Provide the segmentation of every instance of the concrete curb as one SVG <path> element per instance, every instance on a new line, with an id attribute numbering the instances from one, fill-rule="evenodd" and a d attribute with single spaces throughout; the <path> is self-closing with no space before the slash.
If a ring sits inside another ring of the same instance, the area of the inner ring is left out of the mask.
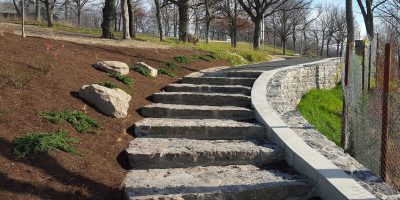
<path id="1" fill-rule="evenodd" d="M 256 119 L 267 127 L 267 137 L 272 141 L 279 145 L 283 149 L 286 162 L 297 171 L 303 174 L 315 182 L 315 191 L 317 195 L 324 199 L 335 200 L 349 199 L 360 200 L 371 200 L 377 198 L 360 185 L 357 182 L 329 160 L 308 145 L 280 118 L 266 98 L 267 90 L 267 85 L 270 80 L 277 72 L 306 65 L 315 64 L 326 62 L 336 58 L 332 58 L 315 62 L 292 66 L 264 72 L 255 82 L 252 89 L 251 96 L 252 106 L 255 111 Z"/>

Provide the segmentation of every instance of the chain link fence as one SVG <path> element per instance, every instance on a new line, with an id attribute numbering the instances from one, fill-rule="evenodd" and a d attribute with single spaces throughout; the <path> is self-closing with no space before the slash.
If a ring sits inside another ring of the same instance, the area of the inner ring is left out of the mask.
<path id="1" fill-rule="evenodd" d="M 344 109 L 345 113 L 344 135 L 348 135 L 348 145 L 345 149 L 357 160 L 365 166 L 372 170 L 376 175 L 381 175 L 381 177 L 398 188 L 400 188 L 400 95 L 399 69 L 393 66 L 398 66 L 398 60 L 383 48 L 378 46 L 376 40 L 369 43 L 364 41 L 362 45 L 356 45 L 356 52 L 350 51 L 348 56 L 344 55 L 345 59 L 348 58 L 348 70 L 344 68 L 343 73 L 343 78 L 348 71 L 348 83 L 343 85 L 343 90 L 345 105 Z M 385 69 L 390 65 L 391 67 L 386 72 L 385 77 Z M 388 87 L 385 87 L 385 80 Z M 391 59 L 391 63 L 387 62 Z M 385 92 L 388 88 L 389 92 Z"/>

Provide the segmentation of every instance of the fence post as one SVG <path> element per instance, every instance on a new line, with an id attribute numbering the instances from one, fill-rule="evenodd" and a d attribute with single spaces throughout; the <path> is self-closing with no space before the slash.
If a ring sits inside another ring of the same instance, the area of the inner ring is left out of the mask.
<path id="1" fill-rule="evenodd" d="M 388 135 L 389 131 L 388 122 L 389 102 L 390 82 L 390 78 L 391 56 L 391 46 L 389 43 L 385 44 L 385 60 L 384 67 L 383 88 L 382 111 L 382 124 L 381 147 L 381 168 L 380 170 L 381 176 L 384 181 L 388 181 L 388 176 L 387 172 L 388 166 Z"/>
<path id="2" fill-rule="evenodd" d="M 365 85 L 365 46 L 362 51 L 362 67 L 361 65 L 362 69 L 362 80 L 361 78 L 362 82 L 362 91 L 364 91 Z"/>
<path id="3" fill-rule="evenodd" d="M 348 119 L 347 115 L 348 113 L 347 106 L 345 98 L 345 94 L 343 94 L 343 100 L 342 98 L 343 103 L 342 118 L 342 126 L 341 141 L 341 145 L 345 152 L 347 152 L 349 149 L 349 138 L 347 133 L 348 123 Z M 350 56 L 350 52 L 352 49 L 351 44 L 352 46 L 352 43 L 348 43 L 346 47 L 345 62 L 345 68 L 344 73 L 345 71 L 344 78 L 344 86 L 345 86 L 343 91 L 344 93 L 347 86 L 348 86 L 349 78 L 349 69 L 350 67 L 349 62 Z"/>

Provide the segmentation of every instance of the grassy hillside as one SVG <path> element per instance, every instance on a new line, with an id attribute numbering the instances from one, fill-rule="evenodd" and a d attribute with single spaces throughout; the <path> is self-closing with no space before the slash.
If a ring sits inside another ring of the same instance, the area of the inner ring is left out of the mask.
<path id="1" fill-rule="evenodd" d="M 229 42 L 220 42 L 222 41 L 206 43 L 202 41 L 197 45 L 179 42 L 176 38 L 169 37 L 164 40 L 166 41 L 160 42 L 157 36 L 150 35 L 138 34 L 136 39 L 142 41 L 161 44 L 179 48 L 193 48 L 199 50 L 208 52 L 213 55 L 216 59 L 228 61 L 232 66 L 255 63 L 266 62 L 271 60 L 273 56 L 282 55 L 282 49 L 278 47 L 274 49 L 272 46 L 268 45 L 264 46 L 262 50 L 254 51 L 250 43 L 239 42 L 237 48 L 231 47 Z M 97 36 L 101 35 L 101 29 L 95 29 L 79 28 L 71 26 L 54 23 L 54 29 L 71 33 L 76 33 Z M 28 22 L 28 24 L 46 28 L 48 24 L 41 22 L 42 23 L 35 22 Z M 121 39 L 122 35 L 121 32 L 115 32 L 116 39 Z M 296 53 L 287 49 L 286 55 L 292 55 Z"/>
<path id="2" fill-rule="evenodd" d="M 342 102 L 342 87 L 340 83 L 338 86 L 331 90 L 326 90 L 314 89 L 304 95 L 299 104 L 297 108 L 304 118 L 320 132 L 324 135 L 329 139 L 334 142 L 339 146 L 341 142 L 341 130 L 342 126 L 341 122 Z"/>

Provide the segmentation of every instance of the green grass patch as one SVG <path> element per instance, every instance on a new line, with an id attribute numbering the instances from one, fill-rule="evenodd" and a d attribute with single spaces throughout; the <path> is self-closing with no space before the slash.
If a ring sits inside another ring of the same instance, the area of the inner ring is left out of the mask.
<path id="1" fill-rule="evenodd" d="M 176 74 L 169 70 L 161 68 L 159 68 L 158 71 L 159 76 L 160 74 L 164 74 L 170 76 L 168 77 L 175 78 L 176 76 Z"/>
<path id="2" fill-rule="evenodd" d="M 69 137 L 68 131 L 64 130 L 60 130 L 55 133 L 41 133 L 43 132 L 36 133 L 32 133 L 21 136 L 16 138 L 13 143 L 14 149 L 13 148 L 14 154 L 18 157 L 23 157 L 37 154 L 41 152 L 45 152 L 58 149 L 62 151 L 74 154 L 78 154 L 77 150 L 71 144 L 77 143 L 81 140 L 78 138 L 73 138 Z"/>
<path id="3" fill-rule="evenodd" d="M 150 74 L 150 70 L 142 65 L 138 63 L 131 67 L 132 71 L 133 69 L 136 73 L 137 72 L 145 76 L 151 78 L 149 77 L 153 77 Z"/>
<path id="4" fill-rule="evenodd" d="M 127 75 L 123 75 L 119 73 L 112 73 L 111 72 L 110 77 L 114 78 L 123 83 L 129 86 L 133 86 L 134 82 L 134 80 L 128 76 Z"/>
<path id="5" fill-rule="evenodd" d="M 192 63 L 192 59 L 188 57 L 184 56 L 177 56 L 173 58 L 176 62 L 184 64 L 190 64 Z"/>
<path id="6" fill-rule="evenodd" d="M 169 62 L 165 63 L 165 64 L 168 69 L 173 70 L 181 69 L 181 66 L 174 62 Z"/>
<path id="7" fill-rule="evenodd" d="M 112 89 L 118 88 L 118 85 L 114 83 L 108 81 L 105 81 L 98 83 L 99 85 Z"/>
<path id="8" fill-rule="evenodd" d="M 343 104 L 342 101 L 343 96 L 342 93 L 342 85 L 340 84 L 334 88 L 330 90 L 320 89 L 314 89 L 305 94 L 301 100 L 297 108 L 304 118 L 320 132 L 324 135 L 329 139 L 334 142 L 339 146 L 341 142 L 341 135 L 342 123 L 341 119 L 342 109 Z"/>
<path id="9" fill-rule="evenodd" d="M 92 129 L 93 128 L 99 127 L 99 123 L 85 114 L 85 113 L 79 111 L 75 111 L 68 109 L 64 111 L 56 111 L 42 112 L 38 114 L 41 117 L 55 124 L 59 124 L 63 122 L 63 121 L 67 121 L 69 123 L 80 133 L 86 133 Z"/>

